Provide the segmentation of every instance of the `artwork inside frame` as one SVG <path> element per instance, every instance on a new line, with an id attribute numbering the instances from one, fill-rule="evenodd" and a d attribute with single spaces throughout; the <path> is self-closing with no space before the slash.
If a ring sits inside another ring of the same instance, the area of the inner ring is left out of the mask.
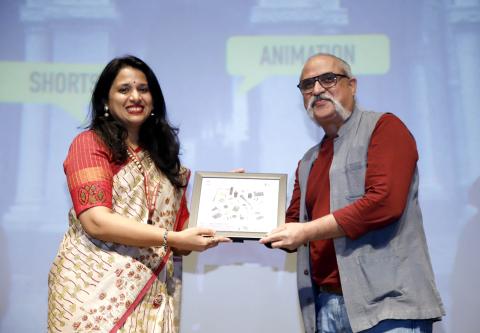
<path id="1" fill-rule="evenodd" d="M 195 174 L 191 206 L 190 227 L 204 227 L 216 230 L 216 234 L 234 239 L 259 239 L 275 228 L 285 223 L 286 192 L 287 174 L 263 173 L 204 172 L 198 170 Z"/>

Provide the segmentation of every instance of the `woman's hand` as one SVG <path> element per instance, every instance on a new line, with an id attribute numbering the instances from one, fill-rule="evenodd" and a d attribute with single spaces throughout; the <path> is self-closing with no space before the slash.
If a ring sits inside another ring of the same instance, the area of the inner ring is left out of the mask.
<path id="1" fill-rule="evenodd" d="M 198 251 L 200 252 L 205 250 L 216 246 L 220 243 L 225 242 L 231 242 L 231 239 L 224 237 L 215 235 L 215 231 L 207 228 L 196 227 L 194 228 L 189 228 L 179 232 L 170 232 L 168 235 L 168 245 L 173 248 L 179 253 L 187 251 Z"/>

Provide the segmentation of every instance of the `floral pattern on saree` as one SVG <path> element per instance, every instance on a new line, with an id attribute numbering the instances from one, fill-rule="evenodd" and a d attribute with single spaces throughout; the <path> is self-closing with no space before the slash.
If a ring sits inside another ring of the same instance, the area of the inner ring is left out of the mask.
<path id="1" fill-rule="evenodd" d="M 69 213 L 69 228 L 62 242 L 49 274 L 48 325 L 48 332 L 109 332 L 128 309 L 131 313 L 118 332 L 178 332 L 178 319 L 181 281 L 174 267 L 172 256 L 165 257 L 166 253 L 163 247 L 142 248 L 101 241 L 90 237 L 84 231 L 73 209 Z M 114 212 L 146 224 L 148 212 L 146 205 L 143 176 L 133 163 L 127 163 L 113 178 L 112 199 Z M 170 230 L 174 230 L 184 189 L 175 189 L 165 176 L 157 171 L 153 162 L 146 153 L 140 151 L 139 155 L 152 183 L 161 185 L 153 218 L 153 225 Z M 85 187 L 86 198 L 102 199 L 101 188 Z M 131 307 L 153 275 L 153 281 L 136 307 Z M 153 273 L 164 259 L 166 260 L 165 268 L 155 277 Z M 188 173 L 187 169 L 182 168 L 182 177 L 186 178 Z"/>

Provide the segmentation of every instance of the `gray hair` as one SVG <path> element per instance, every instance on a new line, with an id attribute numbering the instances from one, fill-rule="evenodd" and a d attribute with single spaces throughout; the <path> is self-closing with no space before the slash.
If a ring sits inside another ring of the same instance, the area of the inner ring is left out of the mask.
<path id="1" fill-rule="evenodd" d="M 327 53 L 318 53 L 309 57 L 306 62 L 308 62 L 310 59 L 321 56 L 334 58 L 336 60 L 339 62 L 345 75 L 346 75 L 350 78 L 354 77 L 353 76 L 350 64 L 341 58 L 333 54 Z"/>

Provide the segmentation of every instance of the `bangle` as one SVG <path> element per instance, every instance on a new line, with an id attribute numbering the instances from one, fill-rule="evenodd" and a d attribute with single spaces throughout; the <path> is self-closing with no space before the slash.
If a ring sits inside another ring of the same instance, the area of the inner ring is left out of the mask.
<path id="1" fill-rule="evenodd" d="M 162 246 L 165 250 L 166 251 L 167 249 L 167 245 L 168 231 L 166 228 L 163 235 L 163 241 Z"/>

